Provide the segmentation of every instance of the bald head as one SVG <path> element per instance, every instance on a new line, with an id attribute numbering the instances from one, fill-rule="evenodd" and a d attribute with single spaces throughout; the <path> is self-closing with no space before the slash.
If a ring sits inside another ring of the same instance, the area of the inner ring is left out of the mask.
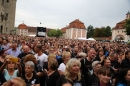
<path id="1" fill-rule="evenodd" d="M 24 47 L 23 45 L 23 51 L 24 53 L 28 53 L 30 49 L 29 46 L 25 45 Z"/>

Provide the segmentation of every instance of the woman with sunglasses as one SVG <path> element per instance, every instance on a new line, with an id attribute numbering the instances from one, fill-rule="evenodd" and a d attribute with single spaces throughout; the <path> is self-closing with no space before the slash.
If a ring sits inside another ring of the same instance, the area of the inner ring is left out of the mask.
<path id="1" fill-rule="evenodd" d="M 5 62 L 3 64 L 0 69 L 0 73 L 1 71 L 2 73 L 4 76 L 4 77 L 7 81 L 18 76 L 21 76 L 21 71 L 22 69 L 20 63 L 20 59 L 17 59 L 16 57 L 9 55 L 8 55 L 4 58 L 6 58 Z M 15 68 L 18 67 L 17 69 Z M 12 59 L 14 60 L 11 60 Z"/>

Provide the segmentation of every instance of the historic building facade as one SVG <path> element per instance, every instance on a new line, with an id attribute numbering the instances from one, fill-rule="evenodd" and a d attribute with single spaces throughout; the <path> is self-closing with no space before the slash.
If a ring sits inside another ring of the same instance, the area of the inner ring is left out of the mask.
<path id="1" fill-rule="evenodd" d="M 130 12 L 128 10 L 128 13 L 126 15 L 126 19 L 125 19 L 120 22 L 118 22 L 114 28 L 112 30 L 112 40 L 119 40 L 130 41 L 130 36 L 126 35 L 125 30 L 125 26 L 124 26 L 127 18 L 128 19 L 130 19 Z"/>
<path id="2" fill-rule="evenodd" d="M 64 33 L 62 38 L 71 39 L 75 39 L 82 38 L 86 39 L 87 31 L 85 26 L 83 22 L 82 22 L 78 19 L 75 20 L 70 23 L 69 24 L 69 25 L 61 29 L 62 33 L 63 31 Z"/>
<path id="3" fill-rule="evenodd" d="M 18 0 L 0 0 L 0 34 L 14 34 L 14 29 L 15 21 L 15 17 L 16 5 L 16 1 Z"/>

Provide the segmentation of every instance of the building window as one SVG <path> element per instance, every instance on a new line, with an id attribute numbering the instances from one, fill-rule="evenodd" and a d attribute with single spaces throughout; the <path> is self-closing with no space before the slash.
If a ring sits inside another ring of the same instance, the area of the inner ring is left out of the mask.
<path id="1" fill-rule="evenodd" d="M 6 30 L 7 32 L 7 27 Z"/>
<path id="2" fill-rule="evenodd" d="M 7 3 L 9 3 L 9 0 L 7 0 Z"/>
<path id="3" fill-rule="evenodd" d="M 2 0 L 2 4 L 4 5 L 4 0 Z"/>
<path id="4" fill-rule="evenodd" d="M 5 18 L 5 20 L 8 20 L 8 13 L 4 14 L 6 15 Z"/>

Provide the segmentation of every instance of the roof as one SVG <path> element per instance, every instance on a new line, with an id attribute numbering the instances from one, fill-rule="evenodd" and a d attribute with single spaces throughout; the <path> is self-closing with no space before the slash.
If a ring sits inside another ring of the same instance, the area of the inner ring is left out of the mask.
<path id="1" fill-rule="evenodd" d="M 75 20 L 70 23 L 69 24 L 68 28 L 75 28 L 82 29 L 86 29 L 86 28 L 83 22 L 82 22 L 78 19 Z"/>
<path id="2" fill-rule="evenodd" d="M 62 33 L 63 32 L 66 32 L 66 29 L 72 28 L 85 29 L 86 29 L 86 28 L 83 22 L 82 22 L 78 19 L 75 20 L 70 23 L 69 24 L 68 26 L 61 28 Z"/>
<path id="3" fill-rule="evenodd" d="M 124 29 L 125 28 L 125 24 L 126 20 L 127 19 L 123 20 L 120 22 L 118 22 L 114 28 L 114 30 L 117 29 Z"/>
<path id="4" fill-rule="evenodd" d="M 27 25 L 26 25 L 23 23 L 19 25 L 18 28 L 19 29 L 27 29 Z"/>
<path id="5" fill-rule="evenodd" d="M 61 29 L 61 31 L 65 33 L 67 28 L 69 28 L 67 26 Z"/>

